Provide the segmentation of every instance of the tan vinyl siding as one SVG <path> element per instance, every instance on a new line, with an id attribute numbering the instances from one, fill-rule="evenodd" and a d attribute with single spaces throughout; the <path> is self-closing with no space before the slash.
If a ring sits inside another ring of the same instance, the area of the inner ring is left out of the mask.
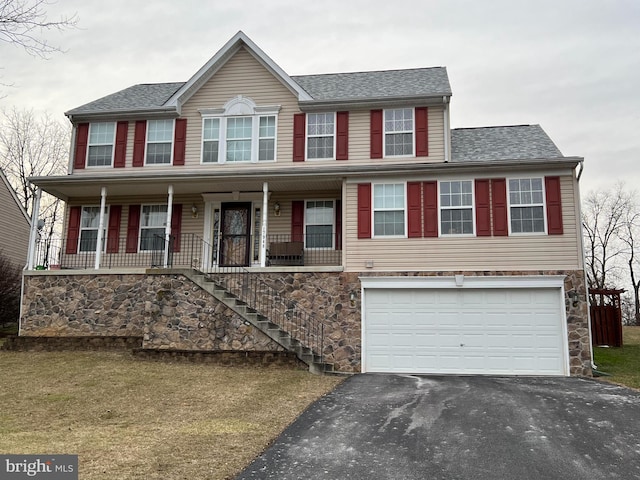
<path id="1" fill-rule="evenodd" d="M 514 235 L 507 237 L 459 237 L 384 239 L 379 238 L 358 240 L 357 235 L 357 184 L 348 184 L 346 202 L 349 206 L 343 231 L 345 236 L 345 248 L 347 252 L 345 271 L 364 271 L 366 261 L 373 261 L 373 271 L 457 270 L 461 271 L 504 270 L 576 269 L 582 267 L 581 255 L 578 245 L 578 228 L 574 190 L 575 185 L 573 177 L 565 176 L 561 178 L 564 235 Z"/>
<path id="2" fill-rule="evenodd" d="M 281 105 L 277 122 L 277 162 L 292 162 L 293 130 L 293 115 L 298 112 L 297 97 L 264 67 L 248 52 L 243 47 L 204 85 L 183 106 L 182 117 L 187 119 L 186 167 L 200 166 L 202 129 L 202 117 L 198 110 L 209 108 L 221 108 L 230 100 L 240 95 L 251 98 L 259 106 L 268 106 Z M 221 168 L 216 165 L 206 165 L 207 168 Z"/>
<path id="3" fill-rule="evenodd" d="M 27 261 L 30 226 L 21 209 L 16 202 L 14 197 L 2 178 L 0 176 L 0 250 L 12 263 L 21 268 L 25 265 Z"/>

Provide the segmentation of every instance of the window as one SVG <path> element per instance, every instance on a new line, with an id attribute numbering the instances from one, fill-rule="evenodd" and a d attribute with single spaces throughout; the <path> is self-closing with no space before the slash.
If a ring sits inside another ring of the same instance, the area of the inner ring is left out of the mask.
<path id="1" fill-rule="evenodd" d="M 334 143 L 335 117 L 334 113 L 311 113 L 307 115 L 307 159 L 334 159 Z"/>
<path id="2" fill-rule="evenodd" d="M 334 238 L 334 202 L 331 200 L 326 201 L 306 201 L 305 223 L 306 225 L 305 244 L 306 248 L 334 248 L 333 240 Z"/>
<path id="3" fill-rule="evenodd" d="M 233 117 L 203 118 L 203 127 L 202 163 L 246 162 L 267 161 L 275 161 L 276 129 L 276 116 L 240 116 Z"/>
<path id="4" fill-rule="evenodd" d="M 412 156 L 414 153 L 414 110 L 410 108 L 386 110 L 384 110 L 384 128 L 385 156 Z"/>
<path id="5" fill-rule="evenodd" d="M 145 251 L 164 250 L 165 236 L 165 230 L 167 215 L 167 205 L 143 205 L 141 210 L 140 231 L 140 251 Z"/>
<path id="6" fill-rule="evenodd" d="M 82 252 L 95 252 L 97 247 L 97 241 L 99 228 L 100 206 L 83 206 L 81 213 L 79 251 Z M 105 209 L 105 219 L 103 223 L 103 242 L 102 246 L 103 252 L 106 244 L 106 233 L 108 213 L 108 209 Z"/>
<path id="7" fill-rule="evenodd" d="M 404 184 L 375 184 L 373 190 L 374 236 L 403 236 L 405 233 L 405 188 Z"/>
<path id="8" fill-rule="evenodd" d="M 110 122 L 106 123 L 91 123 L 90 128 L 88 142 L 88 149 L 87 166 L 111 166 L 113 157 L 113 148 L 115 136 L 115 123 Z"/>
<path id="9" fill-rule="evenodd" d="M 146 164 L 171 164 L 172 147 L 174 120 L 170 119 L 168 120 L 149 120 L 147 134 L 146 159 Z"/>
<path id="10" fill-rule="evenodd" d="M 220 129 L 220 119 L 216 118 L 205 118 L 203 126 L 203 157 L 202 161 L 205 163 L 214 163 L 218 162 Z"/>
<path id="11" fill-rule="evenodd" d="M 508 179 L 508 186 L 510 224 L 512 233 L 545 233 L 543 178 L 524 178 L 522 179 Z"/>
<path id="12" fill-rule="evenodd" d="M 441 234 L 445 235 L 474 234 L 473 209 L 473 198 L 472 181 L 449 181 L 447 182 L 440 182 L 440 204 Z"/>

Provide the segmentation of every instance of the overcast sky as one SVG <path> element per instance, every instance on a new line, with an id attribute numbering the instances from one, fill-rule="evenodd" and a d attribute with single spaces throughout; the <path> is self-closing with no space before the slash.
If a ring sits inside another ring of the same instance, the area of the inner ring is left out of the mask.
<path id="1" fill-rule="evenodd" d="M 290 75 L 441 66 L 447 67 L 452 90 L 452 127 L 465 127 L 540 123 L 564 154 L 585 157 L 585 171 L 581 180 L 583 192 L 624 179 L 630 186 L 640 185 L 640 0 L 408 0 L 396 1 L 362 0 L 284 1 L 111 0 L 103 3 L 84 0 L 61 0 L 48 7 L 49 17 L 78 14 L 78 29 L 49 33 L 46 37 L 66 51 L 47 60 L 31 57 L 20 48 L 0 43 L 0 82 L 14 86 L 2 88 L 1 108 L 16 107 L 48 112 L 64 120 L 63 112 L 137 83 L 186 81 L 239 30 L 243 31 Z"/>

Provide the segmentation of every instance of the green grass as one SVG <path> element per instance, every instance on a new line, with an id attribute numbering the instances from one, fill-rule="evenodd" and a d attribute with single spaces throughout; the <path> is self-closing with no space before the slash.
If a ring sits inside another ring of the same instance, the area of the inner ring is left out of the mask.
<path id="1" fill-rule="evenodd" d="M 29 454 L 58 453 L 78 454 L 80 478 L 91 480 L 104 479 L 231 479 L 258 454 L 313 401 L 334 388 L 340 381 L 338 377 L 316 376 L 305 371 L 288 368 L 244 368 L 182 363 L 168 363 L 136 360 L 124 353 L 84 352 L 0 352 L 0 406 L 0 452 L 7 454 Z"/>
<path id="2" fill-rule="evenodd" d="M 612 376 L 601 378 L 636 389 L 640 389 L 640 327 L 636 326 L 630 327 L 623 327 L 623 346 L 618 348 L 612 348 L 594 347 L 594 359 L 599 371 L 604 372 Z"/>

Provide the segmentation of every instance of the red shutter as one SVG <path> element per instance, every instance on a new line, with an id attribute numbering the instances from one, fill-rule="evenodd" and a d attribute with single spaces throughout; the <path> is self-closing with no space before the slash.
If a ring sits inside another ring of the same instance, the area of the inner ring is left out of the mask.
<path id="1" fill-rule="evenodd" d="M 135 127 L 134 138 L 133 161 L 133 167 L 142 167 L 144 164 L 145 149 L 146 139 L 146 130 L 147 122 L 144 120 L 140 121 L 136 121 Z"/>
<path id="2" fill-rule="evenodd" d="M 76 144 L 74 160 L 74 169 L 84 169 L 86 161 L 88 144 L 89 127 L 89 123 L 82 123 L 77 125 L 76 132 Z"/>
<path id="3" fill-rule="evenodd" d="M 300 162 L 305 160 L 305 135 L 306 115 L 303 113 L 294 114 L 294 129 L 293 142 L 294 140 L 293 149 L 293 162 Z"/>
<path id="4" fill-rule="evenodd" d="M 69 208 L 69 217 L 67 235 L 66 254 L 76 254 L 78 250 L 78 244 L 80 232 L 81 213 L 82 207 L 78 206 L 74 206 Z"/>
<path id="5" fill-rule="evenodd" d="M 383 158 L 383 110 L 372 110 L 370 113 L 370 155 L 372 159 Z"/>
<path id="6" fill-rule="evenodd" d="M 419 107 L 415 109 L 415 132 L 416 136 L 415 140 L 416 144 L 416 156 L 429 156 L 428 147 L 428 111 L 427 107 Z"/>
<path id="7" fill-rule="evenodd" d="M 115 145 L 114 164 L 114 168 L 121 168 L 125 167 L 126 161 L 126 149 L 128 130 L 128 122 L 124 121 L 120 122 L 117 122 L 116 135 Z"/>
<path id="8" fill-rule="evenodd" d="M 490 206 L 490 181 L 487 179 L 475 179 L 475 196 L 476 218 L 476 236 L 491 236 L 491 228 L 490 219 L 491 215 Z"/>
<path id="9" fill-rule="evenodd" d="M 428 181 L 423 183 L 424 193 L 423 201 L 424 217 L 424 237 L 438 237 L 438 200 L 437 181 Z"/>
<path id="10" fill-rule="evenodd" d="M 545 177 L 546 208 L 547 212 L 547 220 L 548 234 L 553 235 L 558 235 L 563 234 L 563 224 L 562 213 L 561 194 L 560 179 L 557 175 L 552 177 Z"/>
<path id="11" fill-rule="evenodd" d="M 292 208 L 291 231 L 292 241 L 304 241 L 304 201 L 292 201 Z"/>
<path id="12" fill-rule="evenodd" d="M 491 179 L 491 194 L 493 218 L 493 236 L 507 236 L 508 234 L 507 195 L 505 179 Z"/>
<path id="13" fill-rule="evenodd" d="M 186 135 L 187 119 L 175 119 L 174 145 L 173 164 L 175 166 L 180 166 L 185 164 L 185 157 Z"/>
<path id="14" fill-rule="evenodd" d="M 342 250 L 342 209 L 341 200 L 336 200 L 335 205 L 335 250 Z"/>
<path id="15" fill-rule="evenodd" d="M 423 233 L 422 226 L 422 187 L 420 182 L 407 182 L 408 226 L 408 238 L 417 238 L 422 237 Z"/>
<path id="16" fill-rule="evenodd" d="M 128 253 L 137 253 L 138 249 L 139 230 L 141 207 L 140 205 L 129 205 L 129 214 L 127 230 L 126 251 Z"/>
<path id="17" fill-rule="evenodd" d="M 347 110 L 342 112 L 337 112 L 336 117 L 336 131 L 337 135 L 336 142 L 336 160 L 348 160 L 348 146 L 349 140 L 348 136 L 349 124 L 349 113 Z"/>
<path id="18" fill-rule="evenodd" d="M 171 229 L 171 235 L 173 238 L 173 247 L 172 251 L 175 253 L 180 252 L 181 244 L 181 234 L 182 216 L 183 208 L 182 204 L 174 204 L 172 208 Z"/>
<path id="19" fill-rule="evenodd" d="M 370 183 L 365 184 L 358 184 L 358 198 L 357 215 L 358 221 L 357 230 L 359 239 L 371 238 L 372 234 L 371 229 L 371 220 L 372 222 L 371 213 L 371 191 L 372 187 Z"/>
<path id="20" fill-rule="evenodd" d="M 119 253 L 119 248 L 120 226 L 121 221 L 122 205 L 111 205 L 110 208 L 108 226 L 107 236 L 106 253 Z"/>

